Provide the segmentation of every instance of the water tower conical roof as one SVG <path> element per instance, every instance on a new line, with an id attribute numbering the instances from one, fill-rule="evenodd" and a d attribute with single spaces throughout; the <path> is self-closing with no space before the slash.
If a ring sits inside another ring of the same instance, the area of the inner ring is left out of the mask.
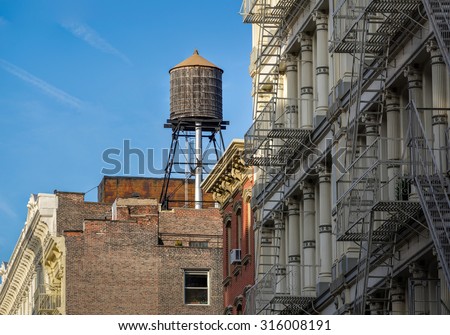
<path id="1" fill-rule="evenodd" d="M 173 70 L 178 68 L 185 67 L 197 66 L 210 67 L 218 69 L 222 71 L 223 73 L 223 70 L 219 68 L 219 67 L 207 60 L 201 56 L 199 54 L 198 50 L 196 49 L 193 54 L 193 55 L 186 59 L 169 70 L 169 73 Z"/>

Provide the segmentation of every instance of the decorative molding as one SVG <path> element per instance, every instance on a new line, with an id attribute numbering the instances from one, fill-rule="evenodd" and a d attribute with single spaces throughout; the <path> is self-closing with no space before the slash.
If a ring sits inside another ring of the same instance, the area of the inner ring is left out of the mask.
<path id="1" fill-rule="evenodd" d="M 244 202 L 249 203 L 251 202 L 252 194 L 252 190 L 251 188 L 247 188 L 243 190 L 242 197 L 244 201 Z"/>
<path id="2" fill-rule="evenodd" d="M 315 248 L 316 246 L 316 242 L 313 240 L 309 240 L 311 241 L 304 241 L 303 244 L 303 248 L 306 249 L 311 248 Z"/>
<path id="3" fill-rule="evenodd" d="M 252 257 L 251 254 L 246 254 L 242 260 L 242 265 L 246 265 L 250 263 Z"/>
<path id="4" fill-rule="evenodd" d="M 275 275 L 278 276 L 285 276 L 286 274 L 286 268 L 284 267 L 277 267 L 275 270 Z"/>
<path id="5" fill-rule="evenodd" d="M 32 282 L 38 265 L 43 264 L 43 269 L 48 283 L 61 286 L 61 283 L 64 279 L 64 244 L 61 240 L 62 238 L 56 236 L 55 219 L 54 214 L 57 207 L 57 197 L 53 194 L 40 194 L 31 196 L 27 205 L 28 210 L 26 223 L 7 268 L 6 267 L 3 276 L 4 280 L 0 289 L 0 314 L 17 314 L 22 305 L 33 306 L 35 302 L 29 300 L 35 292 L 31 292 L 32 288 Z"/>
<path id="6" fill-rule="evenodd" d="M 403 70 L 403 73 L 406 78 L 407 76 L 408 82 L 408 89 L 417 88 L 422 88 L 422 74 L 417 65 L 415 64 L 410 64 L 406 66 L 405 66 Z"/>
<path id="7" fill-rule="evenodd" d="M 242 266 L 240 265 L 235 265 L 235 266 L 232 272 L 234 276 L 238 276 L 240 274 Z"/>
<path id="8" fill-rule="evenodd" d="M 233 205 L 233 211 L 236 215 L 238 211 L 241 210 L 242 213 L 242 201 L 236 201 Z"/>
<path id="9" fill-rule="evenodd" d="M 241 140 L 233 140 L 232 142 L 223 155 L 219 160 L 214 168 L 202 184 L 203 191 L 212 193 L 214 200 L 218 202 L 222 208 L 231 198 L 237 189 L 241 188 L 246 180 L 250 178 L 251 173 L 251 169 L 245 165 L 245 163 L 242 158 L 244 147 L 244 142 Z"/>
<path id="10" fill-rule="evenodd" d="M 288 263 L 300 263 L 300 255 L 289 255 L 288 258 Z"/>
<path id="11" fill-rule="evenodd" d="M 319 30 L 327 30 L 328 28 L 328 16 L 326 13 L 317 10 L 312 13 L 313 22 L 314 20 L 316 23 L 316 29 Z"/>
<path id="12" fill-rule="evenodd" d="M 231 281 L 232 278 L 229 276 L 228 276 L 222 281 L 222 285 L 225 287 L 228 287 L 226 286 L 230 285 Z"/>
<path id="13" fill-rule="evenodd" d="M 232 214 L 230 213 L 228 213 L 223 216 L 223 223 L 225 227 L 227 227 L 231 226 L 232 218 Z"/>

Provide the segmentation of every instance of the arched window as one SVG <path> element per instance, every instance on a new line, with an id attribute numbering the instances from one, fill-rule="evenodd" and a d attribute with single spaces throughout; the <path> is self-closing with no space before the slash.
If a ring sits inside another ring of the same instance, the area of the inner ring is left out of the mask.
<path id="1" fill-rule="evenodd" d="M 246 254 L 252 254 L 252 248 L 251 244 L 253 233 L 252 213 L 251 204 L 251 198 L 249 195 L 245 200 L 245 217 L 246 219 L 245 223 L 246 237 Z"/>
<path id="2" fill-rule="evenodd" d="M 231 272 L 231 266 L 229 257 L 230 253 L 230 251 L 232 248 L 232 242 L 231 221 L 231 215 L 226 215 L 224 219 L 225 237 L 225 258 L 226 264 L 225 268 L 226 276 L 230 276 Z"/>
<path id="3" fill-rule="evenodd" d="M 236 231 L 236 248 L 242 250 L 242 233 L 243 229 L 242 224 L 242 203 L 243 202 L 239 201 L 234 204 L 233 209 L 233 210 L 235 214 L 235 218 L 236 226 L 235 225 Z"/>
<path id="4" fill-rule="evenodd" d="M 224 315 L 232 315 L 233 313 L 233 306 L 229 305 L 225 308 L 224 313 Z"/>
<path id="5" fill-rule="evenodd" d="M 237 249 L 242 249 L 242 211 L 243 210 L 239 209 L 238 210 L 236 213 L 236 227 Z"/>
<path id="6" fill-rule="evenodd" d="M 237 315 L 243 315 L 243 310 L 242 305 L 243 304 L 239 303 L 236 308 Z"/>
<path id="7" fill-rule="evenodd" d="M 238 315 L 242 315 L 243 313 L 243 299 L 244 299 L 243 295 L 238 295 L 240 296 L 235 297 L 234 301 L 234 305 L 236 308 L 236 314 Z"/>

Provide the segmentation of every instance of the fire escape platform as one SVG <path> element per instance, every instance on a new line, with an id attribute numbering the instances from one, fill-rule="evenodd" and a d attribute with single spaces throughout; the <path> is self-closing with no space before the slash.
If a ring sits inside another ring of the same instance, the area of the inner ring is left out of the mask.
<path id="1" fill-rule="evenodd" d="M 265 0 L 244 0 L 242 6 L 241 14 L 243 17 L 243 22 L 246 23 L 258 24 L 262 23 L 275 24 L 281 24 L 285 19 L 287 15 L 291 13 L 294 6 L 301 1 L 297 0 L 280 0 L 275 4 L 273 6 L 265 4 Z"/>
<path id="2" fill-rule="evenodd" d="M 245 160 L 247 164 L 255 166 L 285 166 L 290 158 L 297 153 L 307 148 L 311 145 L 310 137 L 312 130 L 306 129 L 282 128 L 272 128 L 274 129 L 268 130 L 266 134 L 261 134 L 258 140 L 259 146 L 255 148 L 250 148 L 247 152 L 247 156 Z M 271 143 L 272 150 L 270 153 L 258 154 L 258 151 L 267 143 L 272 140 L 279 140 L 278 145 Z"/>
<path id="3" fill-rule="evenodd" d="M 361 31 L 358 24 L 362 19 L 365 14 L 370 15 L 381 14 L 382 16 L 378 17 L 374 16 L 371 20 L 379 25 L 376 33 L 370 34 L 372 36 L 364 44 L 365 52 L 377 54 L 383 50 L 385 44 L 397 34 L 404 30 L 413 13 L 417 11 L 418 7 L 422 2 L 421 0 L 373 0 L 367 7 L 359 7 L 355 10 L 361 10 L 353 18 L 353 23 L 345 31 L 341 36 L 334 36 L 336 42 L 331 51 L 338 53 L 348 53 L 359 52 L 362 50 L 358 48 L 358 42 L 355 38 L 357 33 Z M 347 12 L 343 14 L 335 13 L 335 18 L 350 18 Z M 359 42 L 359 46 L 362 48 L 363 44 Z"/>
<path id="4" fill-rule="evenodd" d="M 270 302 L 272 304 L 278 304 L 286 306 L 279 314 L 298 314 L 304 311 L 312 301 L 313 301 L 317 298 L 312 297 L 296 296 L 276 294 L 278 295 L 274 296 Z"/>
<path id="5" fill-rule="evenodd" d="M 373 212 L 383 212 L 392 214 L 390 217 L 384 220 L 373 230 L 371 240 L 377 242 L 389 242 L 393 234 L 399 231 L 409 219 L 418 215 L 421 210 L 420 202 L 404 201 L 379 201 L 369 210 Z M 370 224 L 362 218 L 341 235 L 338 237 L 338 241 L 369 241 L 368 231 L 362 231 L 364 226 Z"/>
<path id="6" fill-rule="evenodd" d="M 379 201 L 373 206 L 373 210 L 375 211 L 384 212 L 394 212 L 413 213 L 417 213 L 421 208 L 420 204 L 419 202 L 407 201 Z"/>

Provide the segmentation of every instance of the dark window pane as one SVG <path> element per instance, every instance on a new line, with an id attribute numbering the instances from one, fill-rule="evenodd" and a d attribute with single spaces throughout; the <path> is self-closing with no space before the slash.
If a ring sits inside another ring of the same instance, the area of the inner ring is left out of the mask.
<path id="1" fill-rule="evenodd" d="M 207 288 L 207 275 L 203 274 L 186 274 L 185 279 L 185 285 L 187 288 L 190 287 L 200 287 Z"/>
<path id="2" fill-rule="evenodd" d="M 185 292 L 185 303 L 188 304 L 208 304 L 208 298 L 207 289 L 186 289 Z"/>

